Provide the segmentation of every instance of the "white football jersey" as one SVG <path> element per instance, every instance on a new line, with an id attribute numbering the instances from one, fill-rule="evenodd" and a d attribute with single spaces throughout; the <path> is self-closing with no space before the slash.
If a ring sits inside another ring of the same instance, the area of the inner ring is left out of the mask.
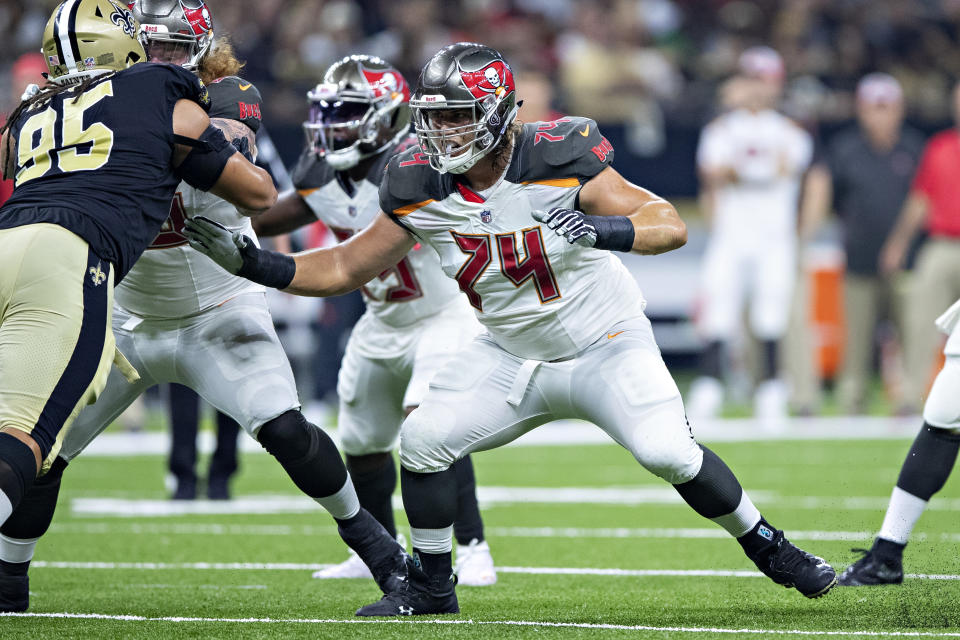
<path id="1" fill-rule="evenodd" d="M 292 175 L 294 185 L 315 216 L 330 228 L 341 242 L 370 224 L 379 212 L 378 190 L 386 162 L 395 154 L 415 141 L 412 136 L 384 154 L 372 167 L 363 181 L 354 183 L 343 173 L 334 172 L 324 161 L 308 150 L 303 153 Z M 366 284 L 362 289 L 368 310 L 383 324 L 392 327 L 407 327 L 426 317 L 436 314 L 458 297 L 456 284 L 448 280 L 441 271 L 437 254 L 427 246 L 418 243 L 402 261 Z"/>
<path id="2" fill-rule="evenodd" d="M 607 167 L 612 160 L 613 148 L 590 119 L 568 117 L 556 121 L 525 124 L 517 140 L 509 167 L 500 181 L 481 195 L 469 189 L 453 175 L 434 172 L 416 148 L 392 158 L 381 187 L 381 208 L 420 240 L 437 250 L 444 273 L 457 282 L 485 327 L 504 350 L 522 358 L 547 361 L 572 356 L 600 338 L 613 324 L 642 314 L 644 299 L 635 281 L 619 259 L 610 252 L 572 245 L 532 218 L 532 211 L 557 207 L 574 208 L 581 185 Z"/>
<path id="3" fill-rule="evenodd" d="M 810 135 L 787 117 L 773 110 L 753 111 L 738 109 L 718 117 L 703 130 L 697 154 L 699 168 L 726 167 L 735 168 L 739 182 L 726 184 L 716 192 L 714 232 L 742 235 L 746 229 L 752 237 L 776 238 L 795 235 L 797 205 L 801 178 L 811 162 L 813 145 Z"/>
<path id="4" fill-rule="evenodd" d="M 158 235 L 115 290 L 115 303 L 137 316 L 147 318 L 176 318 L 189 316 L 217 306 L 240 293 L 264 291 L 264 287 L 230 274 L 205 255 L 190 247 L 183 233 L 185 217 L 202 215 L 232 230 L 238 231 L 257 240 L 249 218 L 240 214 L 232 204 L 212 194 L 195 189 L 182 181 L 175 195 L 169 216 Z"/>

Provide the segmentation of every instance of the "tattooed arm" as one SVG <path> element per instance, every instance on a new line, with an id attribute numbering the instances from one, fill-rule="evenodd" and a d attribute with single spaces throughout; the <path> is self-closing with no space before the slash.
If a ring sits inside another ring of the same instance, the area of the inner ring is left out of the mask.
<path id="1" fill-rule="evenodd" d="M 257 151 L 256 152 L 255 134 L 251 128 L 239 121 L 225 118 L 219 118 L 215 117 L 210 119 L 211 124 L 221 130 L 227 140 L 252 162 L 256 159 Z"/>

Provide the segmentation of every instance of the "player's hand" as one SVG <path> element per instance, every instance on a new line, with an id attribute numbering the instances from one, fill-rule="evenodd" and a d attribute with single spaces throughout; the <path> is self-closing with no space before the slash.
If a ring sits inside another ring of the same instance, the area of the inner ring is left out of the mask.
<path id="1" fill-rule="evenodd" d="M 243 266 L 244 260 L 242 250 L 253 244 L 249 238 L 238 232 L 231 231 L 223 226 L 203 216 L 196 216 L 186 219 L 184 232 L 191 247 L 209 257 L 227 271 L 232 274 L 237 274 Z"/>
<path id="2" fill-rule="evenodd" d="M 577 210 L 562 208 L 555 208 L 547 212 L 540 210 L 532 210 L 532 217 L 538 221 L 544 223 L 558 235 L 564 238 L 571 244 L 575 244 L 585 247 L 595 247 L 598 237 L 598 231 L 591 218 L 593 218 Z"/>
<path id="3" fill-rule="evenodd" d="M 254 157 L 250 147 L 249 141 L 247 137 L 238 137 L 231 140 L 231 145 L 235 147 L 249 162 L 254 163 Z"/>

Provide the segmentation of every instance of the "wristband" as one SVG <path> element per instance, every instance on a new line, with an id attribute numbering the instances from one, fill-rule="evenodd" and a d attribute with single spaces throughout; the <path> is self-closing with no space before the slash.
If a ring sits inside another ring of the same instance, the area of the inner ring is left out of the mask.
<path id="1" fill-rule="evenodd" d="M 282 253 L 259 249 L 253 243 L 248 241 L 240 250 L 240 254 L 243 260 L 241 268 L 236 275 L 265 286 L 281 290 L 287 288 L 292 281 L 296 272 L 296 263 L 292 256 Z"/>
<path id="2" fill-rule="evenodd" d="M 632 251 L 635 238 L 635 231 L 632 221 L 624 216 L 597 216 L 584 214 L 584 218 L 596 229 L 597 239 L 594 247 L 598 249 L 626 252 Z"/>

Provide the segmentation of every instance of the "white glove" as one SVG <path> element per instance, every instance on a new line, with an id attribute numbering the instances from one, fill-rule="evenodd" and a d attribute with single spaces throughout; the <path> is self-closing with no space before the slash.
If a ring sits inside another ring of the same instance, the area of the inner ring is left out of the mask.
<path id="1" fill-rule="evenodd" d="M 231 231 L 218 223 L 202 216 L 195 216 L 186 219 L 184 232 L 191 247 L 207 256 L 231 274 L 237 274 L 243 265 L 244 261 L 241 250 L 247 248 L 248 243 L 253 243 L 249 238 L 238 232 Z"/>

